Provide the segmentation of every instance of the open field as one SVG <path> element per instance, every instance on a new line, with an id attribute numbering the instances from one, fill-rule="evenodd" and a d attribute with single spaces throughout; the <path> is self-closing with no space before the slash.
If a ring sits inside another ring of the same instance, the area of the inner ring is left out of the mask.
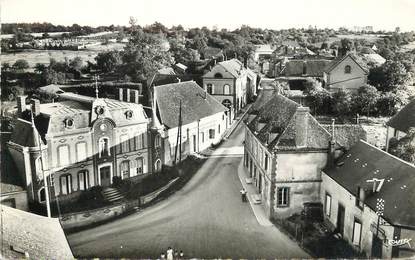
<path id="1" fill-rule="evenodd" d="M 111 43 L 106 45 L 100 45 L 92 46 L 85 50 L 74 51 L 70 50 L 29 50 L 17 53 L 13 53 L 1 54 L 1 63 L 8 62 L 11 66 L 17 59 L 24 59 L 28 62 L 30 67 L 33 68 L 36 63 L 40 63 L 48 65 L 51 58 L 53 58 L 58 61 L 64 61 L 66 56 L 70 60 L 78 56 L 81 57 L 84 62 L 89 61 L 93 62 L 95 57 L 99 53 L 104 51 L 113 50 L 120 50 L 124 47 L 124 43 Z"/>
<path id="2" fill-rule="evenodd" d="M 387 35 L 377 34 L 359 34 L 361 35 L 355 34 L 351 34 L 349 35 L 338 35 L 336 36 L 340 39 L 344 38 L 353 39 L 362 39 L 366 40 L 370 42 L 374 42 Z"/>

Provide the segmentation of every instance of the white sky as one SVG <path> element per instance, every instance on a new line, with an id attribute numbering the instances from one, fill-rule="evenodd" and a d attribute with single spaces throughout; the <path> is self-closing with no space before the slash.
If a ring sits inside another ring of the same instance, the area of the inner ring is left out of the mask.
<path id="1" fill-rule="evenodd" d="M 185 28 L 206 26 L 210 28 L 215 25 L 221 28 L 235 29 L 243 24 L 256 27 L 276 29 L 298 27 L 306 28 L 311 25 L 321 28 L 337 28 L 343 26 L 347 27 L 371 25 L 377 30 L 385 29 L 392 30 L 398 25 L 403 31 L 415 30 L 415 0 L 249 0 L 206 0 L 202 1 L 192 0 L 84 0 L 1 0 L 1 19 L 2 23 L 13 22 L 50 22 L 54 24 L 70 25 L 74 23 L 93 26 L 104 25 L 127 25 L 130 16 L 137 18 L 138 24 L 145 25 L 158 21 L 167 26 L 182 24 Z"/>

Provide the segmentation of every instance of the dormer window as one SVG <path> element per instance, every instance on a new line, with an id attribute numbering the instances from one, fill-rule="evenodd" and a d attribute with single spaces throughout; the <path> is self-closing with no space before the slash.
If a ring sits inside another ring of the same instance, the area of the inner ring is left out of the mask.
<path id="1" fill-rule="evenodd" d="M 74 124 L 74 120 L 72 118 L 69 118 L 65 119 L 65 127 L 68 128 L 73 128 Z"/>
<path id="2" fill-rule="evenodd" d="M 131 119 L 133 115 L 133 111 L 129 110 L 125 112 L 126 118 L 127 119 Z"/>
<path id="3" fill-rule="evenodd" d="M 346 65 L 344 71 L 345 69 L 345 74 L 350 74 L 351 72 L 351 66 L 350 65 Z"/>

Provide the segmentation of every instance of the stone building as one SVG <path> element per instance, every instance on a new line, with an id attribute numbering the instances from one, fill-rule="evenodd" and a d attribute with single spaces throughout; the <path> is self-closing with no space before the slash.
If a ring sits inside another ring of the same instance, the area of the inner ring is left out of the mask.
<path id="1" fill-rule="evenodd" d="M 29 201 L 44 202 L 46 196 L 44 180 L 50 188 L 51 198 L 72 199 L 78 197 L 81 191 L 86 190 L 94 186 L 109 186 L 116 176 L 122 179 L 131 178 L 138 179 L 159 169 L 153 163 L 149 152 L 150 148 L 148 134 L 149 119 L 144 112 L 142 105 L 115 100 L 89 97 L 71 93 L 65 92 L 58 94 L 60 102 L 40 104 L 39 100 L 32 99 L 30 106 L 26 105 L 26 97 L 18 97 L 18 116 L 11 139 L 8 143 L 8 149 L 17 167 L 17 173 L 23 178 L 28 195 Z"/>
<path id="2" fill-rule="evenodd" d="M 277 94 L 272 97 L 253 114 L 250 114 L 246 122 L 244 153 L 244 164 L 248 169 L 249 174 L 248 178 L 257 189 L 254 199 L 263 206 L 267 215 L 271 218 L 284 218 L 301 211 L 304 202 L 319 202 L 319 193 L 321 178 L 321 171 L 326 165 L 331 137 L 329 132 L 322 127 L 310 114 L 308 107 L 303 107 L 286 97 Z"/>
<path id="3" fill-rule="evenodd" d="M 206 92 L 211 95 L 228 108 L 230 112 L 230 119 L 235 119 L 236 115 L 247 103 L 248 93 L 251 85 L 256 84 L 256 80 L 254 81 L 248 74 L 247 70 L 239 60 L 235 59 L 224 61 L 217 64 L 208 72 L 202 77 L 203 81 L 203 87 Z"/>
<path id="4" fill-rule="evenodd" d="M 212 145 L 220 142 L 225 131 L 230 125 L 230 121 L 227 113 L 227 109 L 217 100 L 206 92 L 194 81 L 187 81 L 178 83 L 156 86 L 154 88 L 153 119 L 153 124 L 151 128 L 155 139 L 155 147 L 160 147 L 160 151 L 153 157 L 161 159 L 162 164 L 171 165 L 180 158 L 183 159 L 190 154 L 199 152 L 206 149 Z M 178 138 L 178 132 L 181 127 L 181 134 Z M 179 114 L 181 114 L 181 123 L 179 123 Z M 178 146 L 181 142 L 181 154 Z"/>
<path id="5" fill-rule="evenodd" d="M 327 89 L 331 91 L 336 91 L 340 89 L 356 92 L 360 87 L 364 86 L 367 82 L 368 70 L 358 59 L 355 55 L 349 53 L 342 57 L 335 60 L 325 69 L 323 79 L 324 77 L 324 84 Z"/>
<path id="6" fill-rule="evenodd" d="M 398 257 L 411 258 L 415 256 L 413 245 L 415 238 L 415 198 L 413 190 L 415 189 L 415 167 L 408 163 L 375 147 L 364 141 L 360 141 L 347 152 L 322 172 L 322 180 L 320 196 L 324 206 L 324 214 L 331 227 L 357 250 L 372 258 L 387 258 Z"/>

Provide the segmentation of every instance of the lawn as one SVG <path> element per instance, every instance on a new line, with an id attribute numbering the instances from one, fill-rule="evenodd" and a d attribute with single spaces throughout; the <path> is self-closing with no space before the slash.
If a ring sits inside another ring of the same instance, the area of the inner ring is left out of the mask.
<path id="1" fill-rule="evenodd" d="M 1 53 L 1 63 L 7 62 L 12 65 L 16 60 L 20 59 L 24 59 L 28 62 L 30 67 L 32 68 L 37 64 L 35 63 L 40 63 L 48 65 L 51 58 L 53 58 L 58 61 L 64 61 L 66 57 L 70 60 L 78 56 L 81 57 L 85 64 L 88 61 L 93 62 L 98 53 L 111 50 L 121 50 L 125 45 L 121 43 L 109 43 L 111 44 L 92 46 L 85 50 L 74 51 L 70 50 L 26 50 L 21 52 L 11 53 Z"/>

